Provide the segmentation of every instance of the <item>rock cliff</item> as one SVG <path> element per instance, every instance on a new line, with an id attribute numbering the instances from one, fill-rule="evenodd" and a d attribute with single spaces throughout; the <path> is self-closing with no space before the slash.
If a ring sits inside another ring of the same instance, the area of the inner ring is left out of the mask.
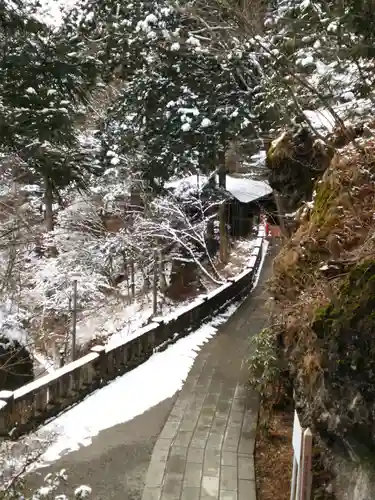
<path id="1" fill-rule="evenodd" d="M 360 144 L 349 144 L 333 155 L 330 150 L 321 156 L 315 152 L 312 140 L 307 141 L 311 146 L 309 159 L 299 161 L 300 155 L 293 156 L 288 163 L 288 151 L 293 153 L 289 143 L 297 138 L 289 133 L 289 140 L 285 135 L 269 152 L 269 164 L 277 158 L 280 175 L 270 168 L 270 183 L 296 205 L 302 200 L 309 201 L 299 209 L 299 227 L 284 245 L 274 263 L 274 274 L 270 286 L 275 305 L 279 337 L 283 359 L 287 361 L 290 376 L 293 381 L 295 403 L 305 426 L 312 426 L 316 446 L 323 447 L 326 465 L 334 473 L 334 479 L 324 492 L 316 493 L 315 498 L 331 498 L 331 491 L 338 499 L 367 500 L 375 498 L 375 215 L 375 143 L 372 138 L 361 139 Z M 284 155 L 280 157 L 280 144 L 284 144 Z"/>

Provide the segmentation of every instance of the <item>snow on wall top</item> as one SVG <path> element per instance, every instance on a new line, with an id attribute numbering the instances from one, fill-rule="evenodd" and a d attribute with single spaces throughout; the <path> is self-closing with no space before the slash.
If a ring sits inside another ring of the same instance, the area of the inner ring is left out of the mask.
<path id="1" fill-rule="evenodd" d="M 226 175 L 226 190 L 235 198 L 242 203 L 249 203 L 266 196 L 272 193 L 272 189 L 267 182 L 241 177 L 237 177 Z M 181 197 L 186 197 L 202 189 L 208 182 L 208 177 L 203 175 L 191 175 L 177 180 L 171 181 L 165 184 L 165 188 L 173 190 L 175 195 Z"/>

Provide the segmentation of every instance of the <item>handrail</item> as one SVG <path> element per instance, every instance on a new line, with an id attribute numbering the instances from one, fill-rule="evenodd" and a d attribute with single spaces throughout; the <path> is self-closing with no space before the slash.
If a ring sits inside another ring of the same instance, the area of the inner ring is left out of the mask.
<path id="1" fill-rule="evenodd" d="M 205 321 L 222 310 L 234 300 L 247 294 L 251 289 L 262 258 L 263 241 L 265 236 L 263 226 L 258 229 L 258 237 L 245 270 L 205 296 L 196 300 L 181 311 L 172 312 L 164 317 L 154 318 L 152 323 L 138 330 L 131 338 L 110 346 L 94 346 L 89 354 L 21 387 L 13 392 L 0 390 L 0 436 L 14 438 L 27 432 L 59 414 L 95 390 L 105 386 L 108 382 L 145 362 L 153 353 L 164 349 L 169 345 L 199 326 Z"/>

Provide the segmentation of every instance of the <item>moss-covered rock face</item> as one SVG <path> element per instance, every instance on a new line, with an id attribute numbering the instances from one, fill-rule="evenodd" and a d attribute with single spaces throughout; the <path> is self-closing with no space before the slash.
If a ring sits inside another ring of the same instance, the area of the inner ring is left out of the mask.
<path id="1" fill-rule="evenodd" d="M 341 288 L 338 297 L 325 308 L 319 309 L 316 313 L 313 329 L 317 336 L 317 342 L 321 345 L 324 374 L 322 380 L 321 399 L 318 403 L 314 419 L 323 434 L 335 440 L 340 439 L 361 458 L 374 456 L 375 450 L 375 261 L 366 261 L 353 269 Z"/>
<path id="2" fill-rule="evenodd" d="M 354 500 L 375 499 L 375 231 L 374 204 L 375 146 L 373 140 L 363 141 L 363 150 L 350 145 L 335 154 L 327 170 L 314 186 L 314 199 L 299 213 L 299 226 L 281 250 L 274 262 L 274 271 L 271 287 L 276 324 L 282 325 L 284 358 L 288 361 L 289 374 L 293 381 L 296 408 L 305 426 L 311 426 L 316 441 L 322 451 L 325 466 L 334 474 L 334 492 L 340 500 Z"/>
<path id="3" fill-rule="evenodd" d="M 8 390 L 12 391 L 33 380 L 34 376 L 32 359 L 27 349 L 16 340 L 11 340 L 7 337 L 1 334 L 0 339 L 0 390 Z"/>
<path id="4" fill-rule="evenodd" d="M 272 188 L 277 191 L 288 199 L 289 208 L 295 208 L 303 201 L 311 200 L 314 183 L 324 172 L 327 168 L 333 156 L 333 152 L 324 145 L 321 141 L 317 141 L 308 129 L 304 128 L 299 128 L 295 130 L 285 132 L 272 142 L 267 153 L 266 166 L 268 170 L 268 180 Z"/>

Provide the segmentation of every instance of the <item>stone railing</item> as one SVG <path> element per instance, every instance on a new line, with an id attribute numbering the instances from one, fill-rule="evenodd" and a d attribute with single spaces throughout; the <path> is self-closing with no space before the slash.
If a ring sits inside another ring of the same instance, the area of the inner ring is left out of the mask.
<path id="1" fill-rule="evenodd" d="M 176 341 L 201 325 L 205 321 L 225 308 L 230 303 L 248 294 L 251 289 L 262 258 L 264 230 L 260 227 L 257 240 L 249 259 L 247 268 L 241 273 L 205 296 L 200 297 L 183 309 L 159 318 L 154 318 L 152 322 L 135 333 L 130 340 L 124 339 L 123 343 L 115 346 L 94 346 L 90 353 L 77 360 L 66 365 L 52 373 L 25 385 L 13 392 L 0 390 L 0 436 L 9 436 L 16 437 L 31 430 L 82 400 L 86 395 L 104 386 L 110 381 L 145 362 L 153 353 L 165 349 L 167 345 Z"/>

